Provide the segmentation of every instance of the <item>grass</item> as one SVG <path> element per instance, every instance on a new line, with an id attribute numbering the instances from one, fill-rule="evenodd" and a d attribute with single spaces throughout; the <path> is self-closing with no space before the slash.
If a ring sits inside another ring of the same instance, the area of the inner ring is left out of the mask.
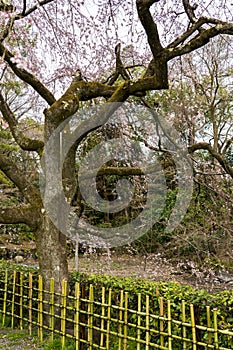
<path id="1" fill-rule="evenodd" d="M 7 328 L 0 328 L 0 349 L 15 349 L 16 347 L 25 350 L 39 349 L 44 350 L 75 350 L 75 342 L 72 340 L 66 340 L 66 345 L 62 348 L 61 340 L 58 336 L 52 341 L 48 338 L 43 341 L 42 343 L 38 340 L 36 331 L 31 335 L 33 336 L 29 336 L 27 330 L 14 330 Z M 1 339 L 4 340 L 2 345 L 1 343 Z"/>

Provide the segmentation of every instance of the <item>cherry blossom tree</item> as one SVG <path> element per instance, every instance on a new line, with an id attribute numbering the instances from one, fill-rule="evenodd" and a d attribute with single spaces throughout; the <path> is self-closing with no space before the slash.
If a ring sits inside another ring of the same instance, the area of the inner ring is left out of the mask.
<path id="1" fill-rule="evenodd" d="M 67 1 L 63 0 L 21 1 L 17 0 L 11 3 L 2 0 L 0 6 L 1 15 L 0 24 L 1 31 L 0 40 L 0 76 L 1 80 L 0 103 L 1 118 L 8 126 L 15 141 L 21 149 L 30 152 L 36 152 L 39 159 L 43 154 L 45 145 L 56 129 L 66 120 L 77 112 L 84 102 L 98 99 L 98 103 L 103 105 L 102 113 L 93 118 L 90 123 L 95 126 L 97 117 L 99 126 L 107 122 L 116 107 L 115 102 L 122 103 L 131 97 L 145 99 L 148 91 L 169 89 L 169 74 L 173 63 L 177 58 L 195 51 L 213 41 L 220 35 L 233 35 L 232 11 L 231 6 L 226 0 L 203 1 L 199 6 L 188 0 L 177 1 L 159 0 L 128 0 L 99 0 Z M 66 254 L 66 236 L 54 225 L 44 207 L 40 191 L 20 168 L 13 158 L 1 151 L 0 156 L 0 168 L 21 192 L 25 200 L 23 205 L 8 208 L 1 205 L 0 212 L 0 222 L 6 224 L 26 223 L 34 231 L 39 260 L 40 271 L 48 288 L 50 278 L 54 276 L 57 291 L 61 291 L 61 280 L 68 277 L 68 270 Z M 44 126 L 43 138 L 33 138 L 26 134 L 19 124 L 18 111 L 14 111 L 5 96 L 3 87 L 6 74 L 10 71 L 15 81 L 22 81 L 26 86 L 28 99 L 35 98 L 29 114 L 40 118 Z M 73 197 L 76 191 L 75 154 L 75 147 L 72 147 L 64 163 L 63 182 L 67 199 Z M 196 142 L 190 146 L 189 151 L 193 153 L 198 150 L 205 149 L 213 156 L 229 176 L 233 177 L 233 170 L 225 157 L 208 142 Z M 76 142 L 76 147 L 88 134 L 84 133 Z M 131 170 L 122 169 L 126 173 Z"/>

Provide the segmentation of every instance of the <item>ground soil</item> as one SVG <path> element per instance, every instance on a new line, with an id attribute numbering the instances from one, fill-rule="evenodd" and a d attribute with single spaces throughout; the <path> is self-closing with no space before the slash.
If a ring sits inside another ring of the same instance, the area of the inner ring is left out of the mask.
<path id="1" fill-rule="evenodd" d="M 103 254 L 101 255 L 92 253 L 80 257 L 78 263 L 78 271 L 90 274 L 105 274 L 120 277 L 131 277 L 147 279 L 154 281 L 175 281 L 185 285 L 190 285 L 196 288 L 205 289 L 210 292 L 214 292 L 224 290 L 233 290 L 233 276 L 232 272 L 214 264 L 207 260 L 199 264 L 188 260 L 184 261 L 169 260 L 160 254 L 150 254 L 146 256 L 123 254 Z M 75 265 L 73 258 L 69 264 L 70 269 L 73 270 Z"/>
<path id="2" fill-rule="evenodd" d="M 10 330 L 2 329 L 4 330 L 0 330 L 0 349 L 15 350 L 30 350 L 34 349 L 38 350 L 42 350 L 42 347 L 39 346 L 39 342 L 34 338 L 30 337 L 25 331 L 14 330 Z"/>

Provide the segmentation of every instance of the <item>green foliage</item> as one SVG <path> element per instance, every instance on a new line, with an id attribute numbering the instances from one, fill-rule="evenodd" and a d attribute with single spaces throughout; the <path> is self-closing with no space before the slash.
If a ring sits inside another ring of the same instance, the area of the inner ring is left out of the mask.
<path id="1" fill-rule="evenodd" d="M 159 312 L 159 297 L 163 297 L 165 301 L 170 299 L 172 308 L 172 317 L 179 317 L 181 313 L 181 303 L 183 299 L 188 304 L 195 304 L 199 305 L 201 316 L 200 320 L 205 324 L 206 322 L 206 306 L 210 306 L 212 308 L 218 308 L 222 327 L 229 329 L 229 327 L 233 330 L 233 324 L 229 325 L 230 320 L 232 319 L 233 307 L 233 298 L 232 291 L 225 291 L 211 294 L 204 290 L 197 290 L 190 286 L 185 286 L 175 282 L 154 282 L 146 280 L 134 278 L 116 278 L 111 276 L 101 275 L 88 275 L 80 273 L 72 273 L 70 276 L 70 282 L 71 290 L 73 290 L 75 282 L 83 283 L 87 286 L 91 284 L 94 285 L 95 297 L 101 299 L 101 289 L 103 285 L 107 289 L 112 289 L 113 299 L 118 300 L 119 291 L 123 290 L 129 293 L 129 298 L 130 308 L 137 310 L 138 301 L 137 296 L 138 292 L 142 294 L 142 300 L 145 301 L 145 296 L 149 294 L 151 302 L 150 308 L 151 313 L 158 314 Z"/>

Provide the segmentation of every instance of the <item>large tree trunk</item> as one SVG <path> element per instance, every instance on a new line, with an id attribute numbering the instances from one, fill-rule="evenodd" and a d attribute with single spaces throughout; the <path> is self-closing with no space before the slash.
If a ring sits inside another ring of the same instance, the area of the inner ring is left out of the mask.
<path id="1" fill-rule="evenodd" d="M 54 225 L 51 221 L 47 214 L 43 216 L 42 221 L 40 227 L 37 229 L 35 237 L 36 237 L 36 245 L 38 254 L 39 264 L 40 273 L 43 279 L 43 290 L 50 291 L 50 279 L 54 278 L 55 289 L 55 293 L 61 294 L 62 290 L 62 280 L 68 280 L 68 267 L 66 249 L 66 236 L 59 231 Z M 48 326 L 50 325 L 49 309 L 50 293 L 43 293 L 43 300 L 46 302 L 43 306 L 44 313 L 43 318 L 43 323 Z M 56 329 L 60 329 L 60 313 L 61 309 L 58 305 L 54 309 L 55 319 L 54 326 Z M 61 304 L 61 297 L 56 295 L 54 301 L 57 305 Z"/>
<path id="2" fill-rule="evenodd" d="M 39 264 L 40 272 L 43 278 L 44 284 L 44 288 L 49 291 L 50 279 L 54 277 L 55 283 L 55 291 L 61 293 L 61 283 L 63 279 L 68 280 L 68 267 L 66 249 L 66 236 L 63 234 L 56 228 L 47 215 L 43 215 L 41 226 L 37 230 L 36 235 L 36 245 L 38 253 Z"/>

